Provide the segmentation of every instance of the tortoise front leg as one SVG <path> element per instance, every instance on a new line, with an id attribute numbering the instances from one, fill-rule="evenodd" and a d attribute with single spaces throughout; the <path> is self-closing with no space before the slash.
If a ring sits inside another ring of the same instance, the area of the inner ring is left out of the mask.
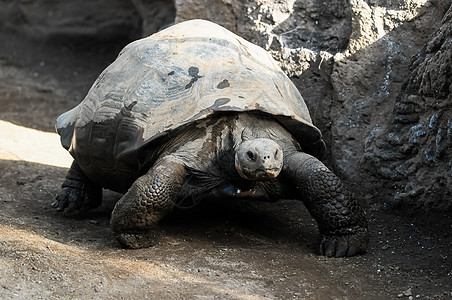
<path id="1" fill-rule="evenodd" d="M 346 189 L 338 177 L 327 168 L 324 164 L 314 157 L 308 154 L 299 152 L 286 158 L 284 165 L 284 174 L 289 177 L 296 186 L 297 194 L 300 195 L 307 208 L 318 224 L 320 233 L 320 252 L 322 255 L 339 257 L 346 256 L 352 256 L 366 251 L 369 239 L 367 226 L 367 222 L 362 209 L 352 193 Z"/>
<path id="2" fill-rule="evenodd" d="M 179 196 L 185 178 L 186 172 L 185 167 L 181 164 L 170 159 L 166 158 L 161 161 L 149 170 L 148 173 L 138 178 L 132 185 L 128 191 L 117 203 L 112 213 L 111 222 L 111 227 L 114 232 L 117 239 L 123 246 L 131 248 L 142 248 L 151 246 L 154 242 L 150 232 L 156 225 L 174 206 L 175 202 Z"/>

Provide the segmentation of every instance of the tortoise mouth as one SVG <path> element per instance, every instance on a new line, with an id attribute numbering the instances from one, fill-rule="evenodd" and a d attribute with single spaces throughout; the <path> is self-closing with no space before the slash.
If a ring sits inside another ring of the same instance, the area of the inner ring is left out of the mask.
<path id="1" fill-rule="evenodd" d="M 243 168 L 239 169 L 238 168 L 238 172 L 241 177 L 248 180 L 252 180 L 263 181 L 270 180 L 276 178 L 279 174 L 281 170 L 281 168 L 274 167 L 276 168 L 260 169 L 253 170 L 246 168 L 241 167 Z"/>

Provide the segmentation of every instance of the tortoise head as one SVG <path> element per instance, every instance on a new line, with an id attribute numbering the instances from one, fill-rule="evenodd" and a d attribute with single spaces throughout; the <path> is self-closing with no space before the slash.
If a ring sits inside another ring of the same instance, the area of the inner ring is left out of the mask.
<path id="1" fill-rule="evenodd" d="M 241 177 L 248 180 L 255 180 L 262 181 L 272 179 L 279 175 L 283 165 L 283 152 L 280 146 L 275 142 L 269 139 L 263 138 L 259 138 L 255 139 L 249 140 L 243 142 L 236 148 L 235 157 L 235 167 Z"/>

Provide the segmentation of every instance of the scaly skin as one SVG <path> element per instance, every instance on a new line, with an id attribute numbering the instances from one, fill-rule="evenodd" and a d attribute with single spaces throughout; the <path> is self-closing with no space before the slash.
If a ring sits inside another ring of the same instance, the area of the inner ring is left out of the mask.
<path id="1" fill-rule="evenodd" d="M 111 227 L 115 234 L 117 239 L 123 246 L 131 248 L 138 248 L 149 247 L 154 243 L 151 231 L 164 216 L 172 210 L 179 195 L 186 174 L 185 167 L 181 164 L 170 159 L 164 159 L 151 168 L 148 173 L 140 177 L 136 180 L 128 191 L 117 203 L 112 213 L 111 222 Z"/>
<path id="2" fill-rule="evenodd" d="M 93 208 L 100 206 L 102 199 L 102 188 L 96 185 L 89 180 L 78 165 L 76 161 L 74 161 L 71 166 L 62 185 L 62 188 L 54 201 L 51 205 L 59 211 L 61 211 L 68 216 L 83 213 Z"/>
<path id="3" fill-rule="evenodd" d="M 339 178 L 334 174 L 316 158 L 308 154 L 299 152 L 287 157 L 285 163 L 284 172 L 288 177 L 296 186 L 297 193 L 300 195 L 308 210 L 318 223 L 320 234 L 320 254 L 327 256 L 334 256 L 338 257 L 347 256 L 352 256 L 366 251 L 368 243 L 368 238 L 367 221 L 359 204 L 352 193 L 345 188 Z"/>

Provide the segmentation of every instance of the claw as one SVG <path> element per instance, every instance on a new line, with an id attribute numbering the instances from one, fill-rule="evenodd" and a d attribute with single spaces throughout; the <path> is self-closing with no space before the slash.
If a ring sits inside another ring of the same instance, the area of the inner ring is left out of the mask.
<path id="1" fill-rule="evenodd" d="M 361 252 L 358 246 L 353 244 L 348 248 L 346 256 L 348 256 L 348 257 L 356 255 L 360 253 Z"/>
<path id="2" fill-rule="evenodd" d="M 329 257 L 342 257 L 346 256 L 348 257 L 352 256 L 366 252 L 368 241 L 368 234 L 367 229 L 363 228 L 361 230 L 357 230 L 354 234 L 346 235 L 324 235 L 321 240 L 320 247 L 320 254 Z"/>
<path id="3" fill-rule="evenodd" d="M 334 239 L 327 239 L 323 241 L 323 245 L 322 250 L 323 248 L 322 254 L 328 257 L 330 257 L 334 256 L 335 252 L 336 244 L 336 240 Z"/>
<path id="4" fill-rule="evenodd" d="M 57 211 L 63 211 L 67 205 L 68 200 L 66 199 L 68 198 L 64 198 L 64 199 L 58 202 L 58 206 L 56 207 Z"/>
<path id="5" fill-rule="evenodd" d="M 128 248 L 134 249 L 147 248 L 152 246 L 156 244 L 155 239 L 157 238 L 150 232 L 142 232 L 138 233 L 118 233 L 115 235 L 116 239 L 120 242 L 123 247 Z"/>
<path id="6" fill-rule="evenodd" d="M 59 206 L 59 202 L 56 198 L 51 204 L 51 207 L 56 208 Z"/>
<path id="7" fill-rule="evenodd" d="M 77 206 L 78 206 L 76 201 L 69 201 L 69 205 L 64 209 L 64 214 L 69 215 L 71 215 L 77 212 Z"/>
<path id="8" fill-rule="evenodd" d="M 346 239 L 339 239 L 338 243 L 337 244 L 336 250 L 335 257 L 341 257 L 346 256 L 346 255 L 348 252 L 348 243 Z"/>

